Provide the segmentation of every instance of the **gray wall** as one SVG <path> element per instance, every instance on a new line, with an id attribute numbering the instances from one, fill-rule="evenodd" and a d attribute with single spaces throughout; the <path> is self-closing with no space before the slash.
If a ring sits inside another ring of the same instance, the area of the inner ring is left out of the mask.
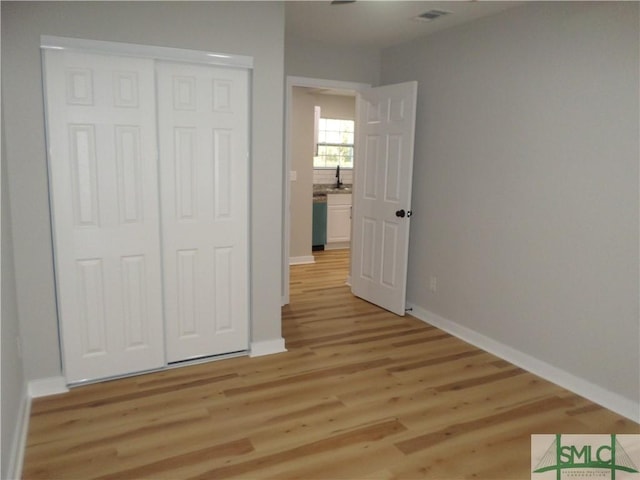
<path id="1" fill-rule="evenodd" d="M 324 118 L 351 120 L 355 120 L 355 96 L 320 94 L 317 93 L 313 95 L 317 106 L 318 104 L 321 108 L 321 116 Z"/>
<path id="2" fill-rule="evenodd" d="M 5 157 L 5 138 L 2 130 L 2 168 L 1 177 L 2 181 L 1 190 L 1 240 L 2 244 L 1 253 L 1 327 L 0 331 L 1 347 L 1 387 L 2 397 L 0 422 L 1 430 L 0 447 L 0 478 L 8 478 L 8 469 L 11 462 L 12 448 L 17 437 L 16 428 L 19 417 L 21 402 L 26 399 L 26 384 L 23 373 L 23 362 L 18 350 L 19 324 L 16 298 L 12 240 L 7 177 Z"/>
<path id="3" fill-rule="evenodd" d="M 380 73 L 380 53 L 378 49 L 355 47 L 347 45 L 343 46 L 332 46 L 297 37 L 287 34 L 285 38 L 285 73 L 289 76 L 297 76 L 313 78 L 364 83 L 374 85 L 378 85 Z"/>
<path id="4" fill-rule="evenodd" d="M 289 257 L 303 257 L 312 255 L 312 209 L 314 137 L 314 107 L 317 103 L 314 96 L 309 94 L 307 88 L 301 87 L 293 87 L 289 141 L 291 142 L 291 170 L 296 171 L 297 180 L 290 182 L 290 238 Z"/>
<path id="5" fill-rule="evenodd" d="M 530 4 L 407 44 L 385 50 L 382 56 L 382 83 L 419 80 L 408 294 L 410 302 L 633 401 L 639 402 L 639 211 L 639 89 L 638 4 L 634 2 L 576 3 L 543 2 Z M 439 277 L 439 292 L 433 295 L 428 289 L 430 275 Z"/>
<path id="6" fill-rule="evenodd" d="M 50 244 L 51 228 L 49 217 L 39 36 L 43 34 L 224 52 L 254 56 L 252 104 L 252 178 L 251 201 L 252 309 L 255 317 L 251 328 L 253 341 L 277 339 L 281 337 L 280 318 L 280 285 L 272 279 L 281 271 L 283 94 L 284 48 L 284 8 L 279 2 L 2 2 L 2 95 L 5 114 L 6 142 L 15 260 L 18 308 L 25 355 L 25 373 L 28 380 L 60 375 L 61 371 L 56 319 L 52 252 Z"/>

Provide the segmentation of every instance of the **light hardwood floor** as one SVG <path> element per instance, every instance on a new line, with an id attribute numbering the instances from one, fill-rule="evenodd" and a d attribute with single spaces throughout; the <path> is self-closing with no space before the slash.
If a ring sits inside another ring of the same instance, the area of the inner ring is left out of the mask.
<path id="1" fill-rule="evenodd" d="M 411 317 L 400 318 L 352 296 L 344 282 L 348 272 L 348 250 L 317 253 L 317 264 L 291 267 L 291 304 L 283 309 L 283 334 L 289 352 L 257 358 L 241 357 L 75 388 L 66 394 L 33 400 L 24 471 L 24 479 L 294 479 L 381 479 L 404 478 L 455 479 L 530 479 L 530 435 L 534 433 L 640 433 L 640 426 Z"/>

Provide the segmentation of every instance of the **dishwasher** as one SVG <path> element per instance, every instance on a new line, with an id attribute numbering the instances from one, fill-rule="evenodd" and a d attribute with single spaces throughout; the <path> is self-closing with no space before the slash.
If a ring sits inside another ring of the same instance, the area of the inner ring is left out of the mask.
<path id="1" fill-rule="evenodd" d="M 312 250 L 323 250 L 326 243 L 327 219 L 327 198 L 326 194 L 316 194 L 313 198 L 312 238 Z"/>

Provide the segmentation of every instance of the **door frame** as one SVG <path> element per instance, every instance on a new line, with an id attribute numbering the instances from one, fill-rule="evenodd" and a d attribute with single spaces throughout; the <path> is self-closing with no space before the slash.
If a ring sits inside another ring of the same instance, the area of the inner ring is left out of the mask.
<path id="1" fill-rule="evenodd" d="M 40 36 L 40 49 L 67 50 L 91 53 L 99 53 L 149 58 L 156 60 L 163 60 L 243 68 L 253 70 L 253 57 L 247 56 L 168 47 L 84 39 L 45 35 Z"/>
<path id="2" fill-rule="evenodd" d="M 322 88 L 346 90 L 352 90 L 356 93 L 364 89 L 371 88 L 372 84 L 295 76 L 286 76 L 284 145 L 285 155 L 283 174 L 283 210 L 282 214 L 283 220 L 282 257 L 282 282 L 281 289 L 282 295 L 281 302 L 282 306 L 289 304 L 290 299 L 289 288 L 290 228 L 291 224 L 290 211 L 291 186 L 289 177 L 292 163 L 290 142 L 291 138 L 291 113 L 293 106 L 293 87 Z"/>

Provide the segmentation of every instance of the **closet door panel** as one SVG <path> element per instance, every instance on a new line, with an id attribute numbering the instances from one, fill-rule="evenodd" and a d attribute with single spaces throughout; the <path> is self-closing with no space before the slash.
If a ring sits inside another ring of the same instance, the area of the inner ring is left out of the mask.
<path id="1" fill-rule="evenodd" d="M 95 54 L 75 53 L 63 50 L 47 50 L 44 52 L 50 185 L 59 316 L 65 374 L 69 383 L 103 378 L 162 367 L 165 363 L 162 306 L 159 228 L 156 117 L 154 82 L 154 65 L 153 60 Z"/>
<path id="2" fill-rule="evenodd" d="M 167 343 L 167 359 L 172 362 L 248 349 L 248 71 L 239 69 L 160 62 L 157 66 L 163 257 Z"/>

